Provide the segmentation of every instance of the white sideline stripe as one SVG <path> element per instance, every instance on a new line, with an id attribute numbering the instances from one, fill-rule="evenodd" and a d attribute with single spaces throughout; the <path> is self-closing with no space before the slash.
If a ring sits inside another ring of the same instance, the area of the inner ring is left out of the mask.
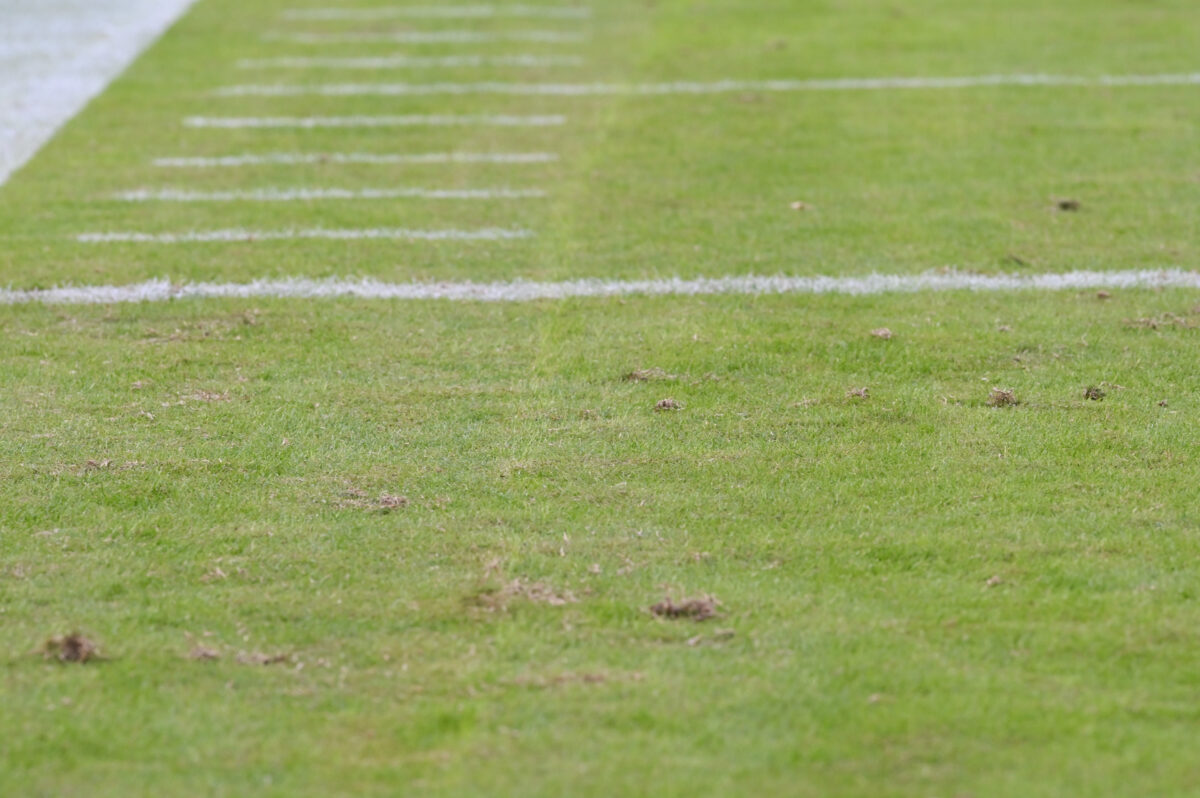
<path id="1" fill-rule="evenodd" d="M 322 229 L 318 228 L 266 231 L 235 229 L 173 233 L 111 232 L 103 233 L 87 233 L 76 236 L 76 240 L 82 243 L 156 243 L 160 244 L 230 242 L 247 242 L 267 240 L 312 239 L 350 240 L 367 239 L 392 239 L 418 241 L 439 241 L 506 240 L 528 238 L 534 234 L 526 230 L 489 228 L 474 230 L 415 230 L 386 228 L 366 229 Z"/>
<path id="2" fill-rule="evenodd" d="M 113 199 L 130 202 L 222 202 L 251 201 L 264 202 L 330 200 L 374 200 L 415 198 L 420 199 L 458 199 L 479 200 L 544 198 L 547 192 L 539 189 L 435 189 L 413 188 L 377 189 L 305 188 L 289 189 L 267 188 L 247 191 L 226 191 L 204 192 L 169 189 L 140 189 L 113 194 Z"/>
<path id="3" fill-rule="evenodd" d="M 167 157 L 154 159 L 153 164 L 158 167 L 201 168 L 230 167 L 261 165 L 354 164 L 446 164 L 452 163 L 525 164 L 556 162 L 560 156 L 549 153 L 425 153 L 403 154 L 341 153 L 267 153 L 212 157 Z"/>
<path id="4" fill-rule="evenodd" d="M 239 69 L 279 68 L 286 69 L 307 69 L 311 68 L 376 70 L 409 68 L 502 67 L 580 66 L 584 62 L 582 58 L 575 56 L 547 56 L 527 54 L 488 56 L 474 55 L 427 57 L 399 55 L 376 57 L 289 57 L 245 59 L 236 62 Z"/>
<path id="5" fill-rule="evenodd" d="M 205 298 L 278 298 L 315 299 L 338 298 L 516 302 L 583 297 L 749 294 L 873 295 L 877 294 L 957 291 L 983 292 L 1048 291 L 1112 288 L 1179 288 L 1200 289 L 1200 273 L 1177 270 L 1147 271 L 1096 272 L 1086 271 L 1024 276 L 987 276 L 952 272 L 915 275 L 872 274 L 860 277 L 736 276 L 713 278 L 628 281 L 580 280 L 560 282 L 489 282 L 388 283 L 372 279 L 266 279 L 243 283 L 175 283 L 162 279 L 121 286 L 72 286 L 46 289 L 0 290 L 0 304 L 103 304 Z"/>
<path id="6" fill-rule="evenodd" d="M 553 126 L 566 124 L 566 117 L 557 115 L 536 116 L 485 115 L 404 115 L 398 116 L 295 117 L 189 117 L 182 120 L 185 126 L 195 128 L 314 128 L 428 126 Z"/>
<path id="7" fill-rule="evenodd" d="M 490 94 L 573 96 L 628 95 L 716 94 L 735 92 L 782 92 L 911 89 L 946 89 L 991 86 L 1056 87 L 1108 87 L 1186 85 L 1200 85 L 1200 73 L 1177 74 L 1077 76 L 1051 75 L 989 75 L 973 77 L 782 80 L 758 81 L 724 80 L 713 82 L 683 82 L 628 84 L 593 83 L 585 84 L 480 82 L 464 83 L 360 83 L 300 85 L 294 84 L 240 85 L 218 88 L 212 93 L 218 96 L 299 96 L 303 95 L 348 96 L 365 95 L 380 96 Z"/>
<path id="8" fill-rule="evenodd" d="M 473 19 L 503 17 L 558 19 L 584 19 L 591 16 L 591 8 L 578 6 L 480 5 L 451 5 L 447 6 L 397 6 L 366 8 L 321 8 L 284 10 L 281 14 L 282 18 L 290 20 L 376 20 L 402 18 L 466 18 Z"/>
<path id="9" fill-rule="evenodd" d="M 301 44 L 337 44 L 382 42 L 406 44 L 454 44 L 499 42 L 576 43 L 586 41 L 587 36 L 583 33 L 536 30 L 498 32 L 460 31 L 402 31 L 380 32 L 311 33 L 269 32 L 262 37 L 269 41 L 285 41 Z"/>
<path id="10" fill-rule="evenodd" d="M 0 184 L 32 157 L 64 123 L 74 116 L 188 8 L 192 0 L 0 0 Z"/>

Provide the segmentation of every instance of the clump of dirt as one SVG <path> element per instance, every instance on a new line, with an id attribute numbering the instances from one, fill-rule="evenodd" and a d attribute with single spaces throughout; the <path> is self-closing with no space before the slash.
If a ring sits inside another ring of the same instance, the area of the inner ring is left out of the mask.
<path id="1" fill-rule="evenodd" d="M 529 582 L 517 578 L 499 588 L 490 588 L 480 592 L 474 598 L 475 602 L 489 611 L 504 611 L 510 602 L 517 599 L 554 606 L 564 606 L 579 601 L 570 591 L 559 591 L 544 582 Z"/>
<path id="2" fill-rule="evenodd" d="M 636 369 L 623 376 L 624 381 L 639 382 L 644 382 L 677 379 L 677 375 L 671 374 L 660 368 L 655 367 L 648 369 Z"/>
<path id="3" fill-rule="evenodd" d="M 675 399 L 667 397 L 661 400 L 656 403 L 654 409 L 659 412 L 679 410 L 682 409 L 683 405 Z"/>
<path id="4" fill-rule="evenodd" d="M 1111 298 L 1112 294 L 1108 291 L 1104 290 L 1101 290 L 1096 292 L 1096 298 L 1099 300 L 1106 300 Z"/>
<path id="5" fill-rule="evenodd" d="M 852 399 L 862 399 L 864 400 L 869 398 L 869 388 L 864 386 L 865 387 L 853 388 L 847 392 L 846 397 Z"/>
<path id="6" fill-rule="evenodd" d="M 990 407 L 1006 407 L 1018 405 L 1020 403 L 1012 389 L 1006 389 L 997 387 L 993 387 L 990 392 L 987 402 Z"/>
<path id="7" fill-rule="evenodd" d="M 873 337 L 879 338 L 883 340 L 889 340 L 893 337 L 893 333 L 888 327 L 882 327 L 871 330 L 870 333 Z"/>
<path id="8" fill-rule="evenodd" d="M 248 652 L 242 651 L 237 654 L 236 658 L 237 664 L 248 665 L 265 666 L 287 662 L 291 657 L 287 654 L 282 653 L 268 654 L 260 652 Z"/>
<path id="9" fill-rule="evenodd" d="M 47 659 L 52 658 L 64 663 L 76 663 L 83 664 L 96 659 L 101 659 L 97 644 L 77 631 L 68 635 L 52 637 L 45 642 L 41 650 L 43 657 Z"/>
<path id="10" fill-rule="evenodd" d="M 670 619 L 687 619 L 699 621 L 720 617 L 717 608 L 720 602 L 710 595 L 700 598 L 686 599 L 677 603 L 668 597 L 650 607 L 650 611 L 654 616 Z"/>
<path id="11" fill-rule="evenodd" d="M 1102 388 L 1093 385 L 1086 388 L 1084 392 L 1084 399 L 1095 401 L 1100 401 L 1104 399 L 1107 393 Z"/>
<path id="12" fill-rule="evenodd" d="M 1056 200 L 1055 205 L 1057 210 L 1065 212 L 1076 212 L 1082 209 L 1081 202 L 1075 199 L 1069 198 Z"/>

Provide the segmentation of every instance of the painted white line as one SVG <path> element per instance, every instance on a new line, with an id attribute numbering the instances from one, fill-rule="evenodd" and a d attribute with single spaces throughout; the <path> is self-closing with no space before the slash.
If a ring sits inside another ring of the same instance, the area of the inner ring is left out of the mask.
<path id="1" fill-rule="evenodd" d="M 263 69 L 268 68 L 291 69 L 340 69 L 365 70 L 482 67 L 530 67 L 581 66 L 584 60 L 576 56 L 547 56 L 527 54 L 492 56 L 471 55 L 428 57 L 400 55 L 373 57 L 291 57 L 244 59 L 237 62 L 237 66 L 242 69 Z"/>
<path id="2" fill-rule="evenodd" d="M 409 31 L 318 33 L 268 32 L 262 37 L 268 41 L 285 41 L 294 43 L 315 45 L 357 43 L 440 44 L 457 44 L 503 42 L 550 43 L 576 43 L 586 41 L 587 35 L 580 33 L 556 31 L 534 30 L 491 32 L 446 30 L 442 31 Z"/>
<path id="3" fill-rule="evenodd" d="M 557 19 L 585 19 L 591 17 L 591 8 L 582 6 L 472 5 L 417 6 L 413 5 L 364 8 L 321 8 L 284 10 L 281 15 L 286 20 L 378 20 L 408 18 L 454 19 L 482 19 L 502 17 Z"/>
<path id="4" fill-rule="evenodd" d="M 533 235 L 529 230 L 486 228 L 475 230 L 416 230 L 387 228 L 365 229 L 326 229 L 316 228 L 264 231 L 232 229 L 178 233 L 152 233 L 128 232 L 86 233 L 75 237 L 80 243 L 148 243 L 165 244 L 188 243 L 239 242 L 305 239 L 357 240 L 386 239 L 417 241 L 440 241 L 507 240 L 529 238 Z"/>
<path id="5" fill-rule="evenodd" d="M 154 159 L 153 164 L 159 167 L 192 168 L 210 168 L 264 165 L 355 164 L 533 164 L 555 162 L 560 156 L 549 153 L 424 153 L 402 154 L 342 153 L 267 153 L 212 157 L 167 157 Z"/>
<path id="6" fill-rule="evenodd" d="M 0 185 L 40 149 L 65 122 L 75 115 L 187 9 L 192 0 L 0 0 Z"/>
<path id="7" fill-rule="evenodd" d="M 592 83 L 584 84 L 479 82 L 465 83 L 364 83 L 298 85 L 293 84 L 239 85 L 219 88 L 212 93 L 218 96 L 363 96 L 455 95 L 480 94 L 574 96 L 632 95 L 655 96 L 678 94 L 693 95 L 738 92 L 789 92 L 904 89 L 945 89 L 994 86 L 1047 87 L 1120 87 L 1135 86 L 1200 85 L 1200 73 L 1177 74 L 1081 76 L 1046 75 L 995 75 L 971 77 L 786 80 L 760 81 L 725 80 L 713 82 L 684 82 L 629 84 Z"/>
<path id="8" fill-rule="evenodd" d="M 188 117 L 182 121 L 185 126 L 195 128 L 219 128 L 226 129 L 249 128 L 340 128 L 363 127 L 440 126 L 528 126 L 535 127 L 564 125 L 566 117 L 557 115 L 534 116 L 486 115 L 403 115 L 397 116 L 294 117 Z"/>
<path id="9" fill-rule="evenodd" d="M 950 272 L 915 275 L 872 274 L 860 277 L 830 277 L 744 276 L 712 278 L 629 281 L 580 280 L 560 282 L 489 282 L 390 283 L 371 279 L 266 279 L 243 283 L 173 283 L 164 279 L 122 286 L 82 286 L 24 290 L 0 290 L 0 304 L 40 303 L 49 304 L 103 304 L 205 298 L 267 298 L 319 299 L 338 298 L 512 302 L 590 297 L 744 294 L 756 295 L 777 294 L 855 295 L 956 291 L 987 292 L 1047 291 L 1095 289 L 1170 288 L 1200 289 L 1200 272 L 1168 271 L 1073 272 L 1024 276 L 988 276 Z"/>
<path id="10" fill-rule="evenodd" d="M 206 192 L 171 189 L 141 189 L 114 194 L 113 199 L 130 202 L 232 202 L 241 201 L 264 202 L 334 200 L 441 199 L 452 200 L 483 200 L 544 198 L 547 192 L 539 189 L 440 189 L 406 188 L 382 189 L 301 188 L 291 189 L 268 188 L 255 190 Z"/>

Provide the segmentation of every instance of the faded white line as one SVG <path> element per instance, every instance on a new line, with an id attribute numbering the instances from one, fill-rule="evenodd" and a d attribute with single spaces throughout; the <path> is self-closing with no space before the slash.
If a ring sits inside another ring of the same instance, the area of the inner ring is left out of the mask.
<path id="1" fill-rule="evenodd" d="M 180 15 L 193 0 L 0 0 L 0 185 L 42 147 L 60 126 L 80 111 L 92 97 L 96 96 Z"/>
<path id="2" fill-rule="evenodd" d="M 486 228 L 474 230 L 417 230 L 390 228 L 356 229 L 315 229 L 260 230 L 232 229 L 175 233 L 112 232 L 79 234 L 75 239 L 82 243 L 138 243 L 161 244 L 270 241 L 279 240 L 304 239 L 360 240 L 387 239 L 418 241 L 444 241 L 507 240 L 529 238 L 533 235 L 529 230 Z"/>
<path id="3" fill-rule="evenodd" d="M 567 118 L 558 115 L 528 116 L 491 115 L 402 115 L 396 116 L 293 117 L 188 117 L 182 121 L 185 126 L 195 128 L 341 128 L 364 127 L 440 126 L 528 126 L 535 127 L 564 125 Z"/>
<path id="4" fill-rule="evenodd" d="M 289 57 L 246 59 L 238 61 L 237 66 L 242 69 L 332 69 L 365 70 L 445 68 L 480 67 L 528 67 L 581 66 L 584 60 L 576 56 L 517 54 L 493 56 L 472 55 L 425 57 L 402 55 L 371 57 Z"/>
<path id="5" fill-rule="evenodd" d="M 591 16 L 591 8 L 581 6 L 485 5 L 454 5 L 426 6 L 406 5 L 365 8 L 327 8 L 291 9 L 283 11 L 281 17 L 290 20 L 378 20 L 408 18 L 454 19 L 482 19 L 502 17 L 557 19 L 585 19 Z"/>
<path id="6" fill-rule="evenodd" d="M 153 164 L 159 167 L 190 168 L 211 168 L 265 165 L 354 164 L 470 164 L 537 164 L 557 161 L 559 156 L 551 153 L 423 153 L 401 154 L 349 153 L 267 153 L 209 157 L 166 157 L 154 159 Z"/>
<path id="7" fill-rule="evenodd" d="M 452 200 L 483 200 L 544 198 L 547 192 L 539 189 L 490 188 L 486 189 L 367 188 L 363 189 L 322 188 L 266 189 L 203 192 L 173 189 L 140 189 L 113 194 L 115 200 L 134 202 L 235 202 L 239 201 L 266 202 L 331 200 L 441 199 Z"/>
<path id="8" fill-rule="evenodd" d="M 499 42 L 554 43 L 576 43 L 586 41 L 586 34 L 560 31 L 530 30 L 491 32 L 448 30 L 440 31 L 343 32 L 339 33 L 269 32 L 262 37 L 269 41 L 285 41 L 300 44 L 318 45 L 356 43 L 446 44 L 488 43 Z"/>
<path id="9" fill-rule="evenodd" d="M 784 80 L 759 81 L 725 80 L 710 82 L 682 82 L 629 84 L 607 83 L 583 83 L 579 84 L 484 82 L 456 83 L 374 83 L 234 85 L 216 89 L 213 93 L 218 96 L 385 96 L 485 94 L 569 96 L 638 95 L 646 96 L 715 94 L 737 92 L 781 92 L 914 89 L 949 89 L 994 86 L 1046 87 L 1133 87 L 1137 86 L 1200 85 L 1200 73 L 1079 76 L 1051 75 L 990 75 L 971 77 Z"/>
<path id="10" fill-rule="evenodd" d="M 72 286 L 48 289 L 0 290 L 0 304 L 36 303 L 53 304 L 102 304 L 208 298 L 264 298 L 321 299 L 338 298 L 515 302 L 590 297 L 653 296 L 687 296 L 729 294 L 767 295 L 774 294 L 852 295 L 958 291 L 983 292 L 1055 291 L 1092 289 L 1175 288 L 1200 289 L 1200 273 L 1180 270 L 1105 272 L 1079 271 L 1055 274 L 986 276 L 953 272 L 912 275 L 873 274 L 857 277 L 735 276 L 712 278 L 631 281 L 583 280 L 556 282 L 507 281 L 484 283 L 477 282 L 395 283 L 369 279 L 265 279 L 242 283 L 175 283 L 163 279 L 121 286 Z"/>

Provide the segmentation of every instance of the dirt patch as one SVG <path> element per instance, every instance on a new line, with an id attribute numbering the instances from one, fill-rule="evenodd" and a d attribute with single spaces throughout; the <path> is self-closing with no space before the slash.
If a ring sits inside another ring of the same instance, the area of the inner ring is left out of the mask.
<path id="1" fill-rule="evenodd" d="M 192 646 L 188 653 L 188 658 L 192 660 L 203 661 L 212 661 L 220 658 L 220 652 L 216 649 L 199 644 Z"/>
<path id="2" fill-rule="evenodd" d="M 655 616 L 674 620 L 685 619 L 700 621 L 720 617 L 717 608 L 721 603 L 712 596 L 707 597 L 686 599 L 677 603 L 669 597 L 651 606 L 649 611 Z"/>
<path id="3" fill-rule="evenodd" d="M 498 588 L 488 588 L 476 594 L 473 598 L 474 603 L 490 611 L 504 611 L 513 600 L 524 600 L 532 603 L 545 604 L 552 606 L 564 606 L 579 601 L 570 591 L 559 591 L 544 582 L 530 582 L 517 578 Z"/>
<path id="4" fill-rule="evenodd" d="M 1086 388 L 1083 395 L 1085 399 L 1093 401 L 1100 401 L 1104 399 L 1107 394 L 1102 388 L 1093 385 Z"/>
<path id="5" fill-rule="evenodd" d="M 624 375 L 623 380 L 633 382 L 642 382 L 672 380 L 678 379 L 677 375 L 671 374 L 660 368 L 655 367 L 648 369 L 636 369 Z"/>
<path id="6" fill-rule="evenodd" d="M 1071 198 L 1063 198 L 1055 201 L 1055 209 L 1062 212 L 1079 212 L 1083 206 L 1079 200 Z"/>
<path id="7" fill-rule="evenodd" d="M 679 410 L 683 408 L 682 404 L 673 398 L 668 397 L 660 400 L 654 406 L 655 411 L 662 412 Z"/>
<path id="8" fill-rule="evenodd" d="M 853 388 L 846 393 L 847 398 L 864 400 L 869 398 L 869 388 L 864 386 L 865 387 Z"/>
<path id="9" fill-rule="evenodd" d="M 341 499 L 337 503 L 337 507 L 352 508 L 368 510 L 378 510 L 386 513 L 395 510 L 402 509 L 410 505 L 410 501 L 406 496 L 387 493 L 381 493 L 377 499 L 371 499 L 367 491 L 357 488 L 349 488 L 343 492 Z"/>
<path id="10" fill-rule="evenodd" d="M 386 510 L 398 509 L 408 506 L 409 502 L 407 497 L 400 495 L 393 495 L 385 493 L 379 497 L 378 504 L 380 508 Z"/>
<path id="11" fill-rule="evenodd" d="M 884 340 L 890 340 L 894 334 L 889 328 L 885 327 L 877 328 L 870 331 L 871 336 Z"/>
<path id="12" fill-rule="evenodd" d="M 1108 291 L 1104 290 L 1101 290 L 1096 292 L 1096 298 L 1099 300 L 1106 300 L 1111 298 L 1112 294 Z"/>
<path id="13" fill-rule="evenodd" d="M 789 207 L 793 210 L 802 212 L 812 210 L 814 206 L 802 201 L 793 201 Z"/>
<path id="14" fill-rule="evenodd" d="M 1167 312 L 1155 316 L 1124 320 L 1125 326 L 1138 327 L 1155 330 L 1167 327 L 1179 327 L 1187 329 L 1194 329 L 1199 322 L 1195 316 L 1196 310 L 1192 310 L 1192 316 Z"/>
<path id="15" fill-rule="evenodd" d="M 238 664 L 246 665 L 265 666 L 284 663 L 290 660 L 290 655 L 282 653 L 267 654 L 260 652 L 248 652 L 242 651 L 237 653 L 236 660 Z"/>
<path id="16" fill-rule="evenodd" d="M 97 644 L 82 634 L 76 632 L 68 635 L 52 637 L 44 643 L 41 652 L 45 659 L 54 659 L 64 663 L 77 663 L 82 664 L 95 660 L 102 659 Z"/>
<path id="17" fill-rule="evenodd" d="M 1019 402 L 1013 390 L 996 387 L 992 387 L 986 403 L 992 407 L 1008 407 L 1017 405 Z"/>

